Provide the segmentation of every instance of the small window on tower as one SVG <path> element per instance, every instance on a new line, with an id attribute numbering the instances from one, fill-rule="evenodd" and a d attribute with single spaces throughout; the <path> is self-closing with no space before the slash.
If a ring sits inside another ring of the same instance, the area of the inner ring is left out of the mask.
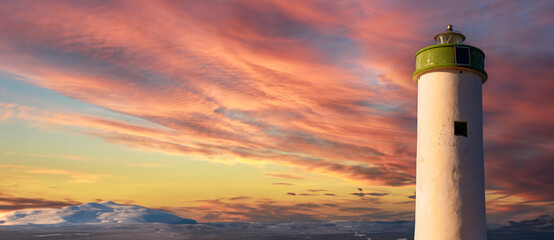
<path id="1" fill-rule="evenodd" d="M 468 47 L 455 46 L 454 48 L 455 56 L 455 63 L 461 65 L 470 65 L 470 52 Z"/>
<path id="2" fill-rule="evenodd" d="M 467 131 L 467 122 L 455 121 L 454 124 L 454 134 L 457 136 L 462 136 L 466 137 L 468 136 Z"/>

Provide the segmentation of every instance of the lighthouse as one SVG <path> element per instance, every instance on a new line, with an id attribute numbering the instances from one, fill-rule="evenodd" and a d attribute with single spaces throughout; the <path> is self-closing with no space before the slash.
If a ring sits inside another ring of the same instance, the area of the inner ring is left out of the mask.
<path id="1" fill-rule="evenodd" d="M 418 86 L 417 132 L 417 155 L 415 240 L 486 240 L 486 221 L 484 175 L 482 85 L 487 79 L 487 74 L 484 69 L 484 52 L 478 48 L 464 44 L 465 36 L 448 25 L 446 31 L 435 36 L 436 44 L 419 50 L 415 55 L 416 69 L 412 78 Z"/>

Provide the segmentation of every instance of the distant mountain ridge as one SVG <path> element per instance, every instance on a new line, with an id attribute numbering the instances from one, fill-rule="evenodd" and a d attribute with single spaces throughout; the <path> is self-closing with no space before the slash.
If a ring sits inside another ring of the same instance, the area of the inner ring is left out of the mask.
<path id="1" fill-rule="evenodd" d="M 5 225 L 53 224 L 57 224 L 61 225 L 70 224 L 100 224 L 115 223 L 124 224 L 147 223 L 185 224 L 197 224 L 195 220 L 183 218 L 177 216 L 169 213 L 136 205 L 125 205 L 116 203 L 109 201 L 91 202 L 76 206 L 65 207 L 60 209 L 47 208 L 43 209 L 36 209 L 20 210 L 4 213 L 0 213 L 0 226 Z"/>

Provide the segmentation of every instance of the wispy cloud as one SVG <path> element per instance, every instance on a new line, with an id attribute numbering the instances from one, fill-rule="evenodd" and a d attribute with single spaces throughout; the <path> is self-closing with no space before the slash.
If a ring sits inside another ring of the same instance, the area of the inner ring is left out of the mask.
<path id="1" fill-rule="evenodd" d="M 155 163 L 138 163 L 134 164 L 127 164 L 128 166 L 145 167 L 162 167 L 166 166 L 165 164 Z"/>
<path id="2" fill-rule="evenodd" d="M 315 193 L 320 192 L 325 192 L 329 190 L 321 189 L 309 189 L 306 191 L 311 192 L 317 192 Z"/>
<path id="3" fill-rule="evenodd" d="M 55 200 L 50 200 L 42 198 L 31 198 L 15 197 L 10 195 L 0 194 L 0 211 L 4 210 L 5 211 L 10 211 L 23 209 L 34 208 L 57 208 L 81 204 L 80 202 L 75 201 L 71 199 L 64 199 L 63 201 Z"/>
<path id="4" fill-rule="evenodd" d="M 62 154 L 58 155 L 40 154 L 36 153 L 23 153 L 13 152 L 3 151 L 3 153 L 8 155 L 23 156 L 33 157 L 48 158 L 60 158 L 72 160 L 86 161 L 88 158 L 84 156 L 74 155 L 66 155 Z"/>
<path id="5" fill-rule="evenodd" d="M 265 176 L 276 178 L 292 179 L 295 180 L 304 179 L 304 177 L 287 173 L 273 172 L 269 172 L 271 173 L 264 173 L 264 177 Z"/>
<path id="6" fill-rule="evenodd" d="M 61 175 L 69 177 L 68 183 L 94 183 L 99 181 L 103 178 L 111 177 L 110 175 L 104 174 L 95 174 L 83 172 L 70 171 L 57 169 L 31 169 L 26 171 L 29 173 L 37 174 L 60 175 Z"/>
<path id="7" fill-rule="evenodd" d="M 104 178 L 114 177 L 107 174 L 99 174 L 83 172 L 75 171 L 71 171 L 60 169 L 54 169 L 40 168 L 34 167 L 27 165 L 3 164 L 0 167 L 5 168 L 13 168 L 27 173 L 36 174 L 59 175 L 67 176 L 71 179 L 66 182 L 71 183 L 94 183 L 99 181 Z"/>
<path id="8" fill-rule="evenodd" d="M 1 164 L 0 167 L 5 168 L 25 168 L 28 166 L 23 165 L 11 164 Z"/>
<path id="9" fill-rule="evenodd" d="M 40 3 L 25 9 L 30 14 L 36 14 L 36 19 L 23 21 L 28 32 L 37 31 L 32 37 L 12 27 L 10 34 L 37 48 L 48 47 L 54 51 L 47 55 L 4 41 L 15 55 L 34 59 L 15 65 L 4 65 L 2 70 L 24 77 L 25 81 L 51 89 L 67 96 L 125 114 L 141 118 L 167 129 L 154 128 L 94 117 L 55 113 L 37 119 L 35 114 L 25 116 L 36 121 L 76 128 L 112 142 L 144 148 L 153 148 L 172 153 L 198 155 L 207 157 L 224 154 L 231 160 L 258 162 L 267 161 L 302 167 L 304 162 L 293 159 L 317 159 L 326 166 L 343 159 L 351 160 L 363 168 L 370 159 L 375 168 L 395 174 L 403 171 L 401 162 L 384 168 L 384 158 L 399 144 L 377 144 L 395 139 L 406 139 L 411 134 L 408 127 L 398 127 L 393 116 L 372 117 L 366 114 L 374 111 L 371 106 L 386 107 L 388 101 L 379 100 L 371 90 L 377 88 L 359 81 L 361 77 L 357 71 L 343 70 L 339 59 L 351 59 L 351 54 L 338 55 L 343 49 L 345 53 L 356 53 L 356 47 L 343 30 L 328 32 L 282 4 L 267 2 L 260 5 L 244 3 L 225 4 L 223 9 L 249 9 L 242 18 L 224 11 L 216 15 L 201 15 L 172 2 L 148 3 L 150 8 L 170 16 L 176 14 L 175 9 L 182 9 L 179 14 L 185 20 L 181 22 L 166 21 L 164 28 L 175 37 L 167 40 L 166 35 L 153 34 L 146 28 L 132 28 L 136 22 L 147 24 L 152 22 L 143 18 L 122 19 L 109 15 L 99 18 L 85 8 L 77 8 L 60 17 Z M 316 167 L 312 163 L 311 168 L 319 173 L 347 177 L 336 173 L 329 167 Z M 265 19 L 275 26 L 267 27 L 245 20 L 252 17 Z M 64 26 L 64 31 L 49 32 L 39 30 L 50 28 L 52 24 Z M 12 19 L 20 19 L 24 16 L 12 12 L 8 17 Z M 367 134 L 373 135 L 372 141 L 360 144 Z M 116 11 L 134 11 L 114 4 Z M 74 64 L 76 58 L 91 64 L 78 65 Z M 399 108 L 391 107 L 389 113 L 401 113 Z M 314 36 L 324 40 L 312 46 Z M 59 9 L 73 8 L 59 2 Z M 199 6 L 210 7 L 210 3 L 197 2 Z M 191 30 L 184 34 L 180 31 L 184 26 Z M 14 10 L 22 7 L 14 4 L 8 7 Z M 339 26 L 339 22 L 328 22 L 329 26 Z M 295 30 L 289 31 L 290 24 L 298 26 Z M 214 21 L 222 24 L 218 25 L 207 24 Z M 105 89 L 119 94 L 108 94 Z M 80 19 L 77 25 L 72 19 Z M 61 38 L 66 41 L 54 41 Z"/>
<path id="10" fill-rule="evenodd" d="M 8 119 L 14 116 L 15 114 L 14 112 L 17 105 L 12 103 L 1 103 L 0 101 L 0 122 L 4 120 Z"/>
<path id="11" fill-rule="evenodd" d="M 304 201 L 300 202 L 298 197 L 293 197 L 293 193 L 288 193 L 295 201 L 280 201 L 263 198 L 226 198 L 199 200 L 194 206 L 186 207 L 164 207 L 164 209 L 168 209 L 177 214 L 184 216 L 191 217 L 200 221 L 275 221 L 292 219 L 312 221 L 345 220 L 351 221 L 384 219 L 384 217 L 390 217 L 387 219 L 408 220 L 413 220 L 413 213 L 411 206 L 406 208 L 402 207 L 398 208 L 397 211 L 388 211 L 385 206 L 375 203 L 369 206 L 367 201 L 357 199 L 341 199 L 338 197 L 327 197 L 314 201 Z"/>
<path id="12" fill-rule="evenodd" d="M 291 186 L 295 184 L 290 183 L 286 183 L 278 182 L 276 183 L 272 183 L 272 185 L 276 185 Z"/>

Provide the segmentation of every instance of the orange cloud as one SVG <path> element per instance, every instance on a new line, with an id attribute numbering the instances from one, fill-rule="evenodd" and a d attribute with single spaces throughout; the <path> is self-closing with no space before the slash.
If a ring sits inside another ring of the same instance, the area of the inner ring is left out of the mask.
<path id="1" fill-rule="evenodd" d="M 0 167 L 5 168 L 25 168 L 28 166 L 23 165 L 7 164 L 1 164 Z"/>
<path id="2" fill-rule="evenodd" d="M 277 178 L 294 179 L 298 180 L 299 179 L 304 179 L 304 177 L 296 175 L 285 173 L 281 173 L 275 172 L 273 173 L 264 173 L 264 176 L 272 177 Z"/>
<path id="3" fill-rule="evenodd" d="M 163 207 L 163 209 L 167 209 L 176 214 L 191 217 L 200 221 L 212 222 L 223 221 L 275 221 L 293 219 L 309 221 L 351 221 L 387 219 L 406 220 L 413 220 L 413 206 L 396 205 L 397 211 L 394 212 L 386 210 L 387 206 L 378 201 L 356 197 L 352 197 L 347 199 L 342 199 L 330 194 L 323 197 L 315 202 L 305 201 L 295 197 L 296 194 L 289 192 L 288 195 L 295 200 L 285 201 L 279 201 L 262 198 L 241 197 L 198 200 L 193 206 L 187 207 Z"/>
<path id="4" fill-rule="evenodd" d="M 31 169 L 27 171 L 28 173 L 39 174 L 62 175 L 70 177 L 70 179 L 67 183 L 93 183 L 101 180 L 102 178 L 111 177 L 110 175 L 102 174 L 96 174 L 81 172 L 70 171 L 57 169 Z"/>
<path id="5" fill-rule="evenodd" d="M 147 167 L 161 167 L 166 166 L 165 164 L 153 163 L 138 163 L 136 164 L 128 164 L 128 166 Z"/>

